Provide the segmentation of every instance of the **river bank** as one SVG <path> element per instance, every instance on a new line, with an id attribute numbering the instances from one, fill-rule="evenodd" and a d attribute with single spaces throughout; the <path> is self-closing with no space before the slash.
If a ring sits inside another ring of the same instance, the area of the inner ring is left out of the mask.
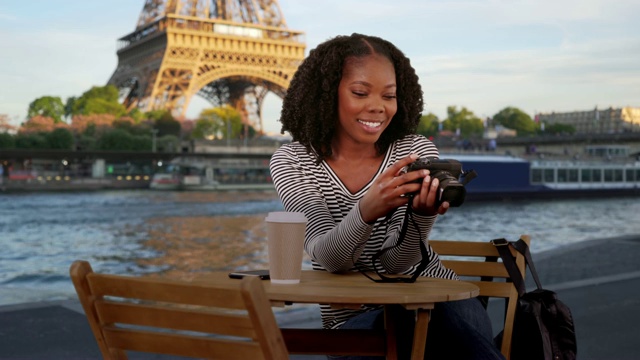
<path id="1" fill-rule="evenodd" d="M 282 210 L 275 192 L 159 192 L 144 190 L 123 190 L 118 191 L 0 194 L 0 238 L 4 247 L 0 257 L 0 305 L 50 300 L 64 300 L 75 296 L 68 275 L 68 266 L 74 259 L 90 260 L 97 271 L 124 274 L 145 274 L 150 276 L 187 277 L 200 271 L 259 268 L 267 264 L 264 218 L 268 212 Z M 462 239 L 484 241 L 500 237 L 516 240 L 520 234 L 528 233 L 536 240 L 531 252 L 540 253 L 567 245 L 616 236 L 640 234 L 640 224 L 633 218 L 640 210 L 640 203 L 634 199 L 617 198 L 613 199 L 597 199 L 471 203 L 453 209 L 438 219 L 430 235 L 431 239 Z"/>
<path id="2" fill-rule="evenodd" d="M 619 359 L 626 360 L 636 359 L 640 349 L 639 345 L 640 335 L 635 330 L 640 322 L 640 271 L 637 260 L 640 255 L 640 234 L 608 238 L 599 238 L 564 246 L 534 254 L 534 260 L 544 286 L 557 292 L 560 299 L 570 307 L 575 322 L 579 358 L 585 360 Z M 41 359 L 100 359 L 100 353 L 77 299 L 61 301 L 48 301 L 0 306 L 0 322 L 3 326 L 0 330 L 0 358 Z M 318 311 L 307 311 L 276 316 L 282 327 L 320 327 Z M 489 312 L 496 332 L 504 314 L 490 305 Z M 326 356 L 302 356 L 292 355 L 291 360 L 326 360 Z M 130 359 L 158 359 L 158 355 L 132 353 Z M 532 237 L 533 245 L 539 239 Z"/>

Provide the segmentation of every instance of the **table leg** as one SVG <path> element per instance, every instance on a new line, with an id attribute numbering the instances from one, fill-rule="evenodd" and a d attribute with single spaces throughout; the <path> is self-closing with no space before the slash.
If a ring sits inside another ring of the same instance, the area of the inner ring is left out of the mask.
<path id="1" fill-rule="evenodd" d="M 428 326 L 430 315 L 430 309 L 426 309 L 422 308 L 416 310 L 416 322 L 414 332 L 411 360 L 423 360 L 424 358 L 426 343 Z"/>
<path id="2" fill-rule="evenodd" d="M 397 318 L 394 313 L 394 306 L 390 305 L 385 305 L 384 310 L 384 322 L 386 342 L 386 360 L 396 360 L 398 351 L 397 350 L 396 327 L 396 322 Z"/>

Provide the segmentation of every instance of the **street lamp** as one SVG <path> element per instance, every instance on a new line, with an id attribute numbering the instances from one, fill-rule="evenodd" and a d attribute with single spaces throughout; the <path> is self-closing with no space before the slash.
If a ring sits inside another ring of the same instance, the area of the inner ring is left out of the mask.
<path id="1" fill-rule="evenodd" d="M 155 129 L 155 128 L 151 130 L 152 132 L 152 152 L 156 152 L 156 138 L 158 131 L 158 129 Z"/>

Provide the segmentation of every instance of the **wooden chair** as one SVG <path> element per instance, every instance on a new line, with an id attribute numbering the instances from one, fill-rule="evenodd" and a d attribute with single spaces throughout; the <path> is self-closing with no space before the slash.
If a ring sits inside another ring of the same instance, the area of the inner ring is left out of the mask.
<path id="1" fill-rule="evenodd" d="M 139 277 L 110 275 L 94 273 L 89 263 L 85 261 L 76 261 L 71 265 L 70 272 L 72 280 L 104 359 L 126 359 L 126 350 L 213 359 L 289 359 L 287 349 L 261 282 L 257 277 L 248 277 L 226 286 L 212 286 L 201 283 Z"/>
<path id="2" fill-rule="evenodd" d="M 479 288 L 480 297 L 494 297 L 507 299 L 503 332 L 503 339 L 501 347 L 501 352 L 508 360 L 510 357 L 513 329 L 518 293 L 513 283 L 509 282 L 510 277 L 501 261 L 497 262 L 495 260 L 501 258 L 495 246 L 490 242 L 455 241 L 443 240 L 429 240 L 429 244 L 440 256 L 444 265 L 454 271 L 466 281 L 476 284 Z M 511 253 L 515 256 L 517 266 L 524 279 L 525 271 L 525 260 L 523 255 L 512 249 Z M 530 236 L 522 234 L 521 238 L 530 246 Z M 499 278 L 505 281 L 492 281 Z M 456 258 L 448 258 L 452 256 Z"/>

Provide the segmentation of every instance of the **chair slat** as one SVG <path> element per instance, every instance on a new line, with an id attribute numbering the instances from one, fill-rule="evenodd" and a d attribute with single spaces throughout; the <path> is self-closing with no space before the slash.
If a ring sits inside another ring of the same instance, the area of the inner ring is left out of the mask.
<path id="1" fill-rule="evenodd" d="M 87 261 L 75 261 L 69 270 L 75 288 L 104 359 L 127 359 L 126 351 L 141 351 L 204 358 L 210 358 L 234 360 L 239 359 L 264 359 L 285 360 L 289 358 L 285 342 L 276 321 L 261 281 L 255 277 L 249 277 L 222 285 L 141 277 L 95 274 Z"/>
<path id="2" fill-rule="evenodd" d="M 93 294 L 97 296 L 108 296 L 160 301 L 191 305 L 213 306 L 240 309 L 244 308 L 244 302 L 238 291 L 232 287 L 218 287 L 212 288 L 205 283 L 201 283 L 148 278 L 111 275 L 93 273 L 87 276 Z"/>
<path id="3" fill-rule="evenodd" d="M 429 244 L 442 259 L 443 265 L 453 270 L 460 276 L 478 278 L 479 280 L 468 281 L 480 287 L 479 296 L 495 297 L 507 299 L 504 324 L 503 325 L 503 339 L 501 350 L 506 359 L 510 359 L 513 325 L 518 295 L 513 283 L 502 280 L 510 278 L 507 271 L 502 262 L 485 262 L 486 257 L 494 257 L 499 258 L 499 254 L 495 246 L 489 242 L 458 241 L 448 240 L 429 240 Z M 524 279 L 525 275 L 525 260 L 523 255 L 510 248 L 511 253 L 515 258 L 517 266 Z M 499 278 L 503 281 L 482 281 L 481 277 Z M 530 236 L 522 234 L 521 238 L 530 247 Z M 463 258 L 448 259 L 450 256 Z"/>
<path id="4" fill-rule="evenodd" d="M 213 311 L 203 308 L 199 309 L 188 309 L 164 304 L 164 306 L 149 304 L 145 305 L 99 300 L 95 303 L 99 320 L 104 324 L 111 324 L 115 323 L 189 331 L 213 333 L 223 333 L 228 335 L 252 338 L 256 337 L 252 323 L 247 314 L 242 315 L 223 311 Z"/>
<path id="5" fill-rule="evenodd" d="M 443 265 L 453 270 L 460 276 L 488 276 L 502 278 L 508 278 L 509 274 L 504 266 L 501 262 L 483 262 L 473 261 L 451 260 L 442 260 Z"/>
<path id="6" fill-rule="evenodd" d="M 251 342 L 237 341 L 220 338 L 187 336 L 179 334 L 149 332 L 140 330 L 106 327 L 103 332 L 107 344 L 112 347 L 133 351 L 150 352 L 193 357 L 230 360 L 263 359 L 262 351 L 258 342 Z"/>

